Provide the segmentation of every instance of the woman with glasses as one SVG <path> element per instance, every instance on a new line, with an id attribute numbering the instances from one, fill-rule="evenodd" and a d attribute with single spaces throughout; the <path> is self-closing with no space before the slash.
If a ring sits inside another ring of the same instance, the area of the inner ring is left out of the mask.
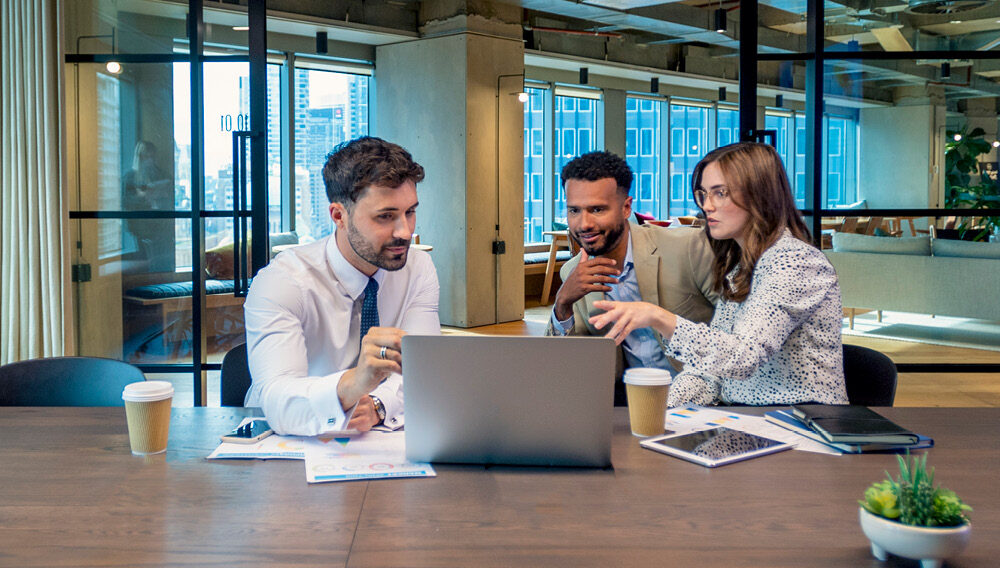
<path id="1" fill-rule="evenodd" d="M 692 177 L 693 198 L 706 217 L 705 229 L 714 254 L 715 287 L 722 295 L 710 325 L 694 323 L 650 303 L 598 301 L 593 306 L 606 311 L 589 319 L 596 328 L 610 327 L 607 335 L 619 343 L 636 328 L 651 327 L 662 336 L 661 344 L 667 355 L 684 363 L 684 370 L 675 377 L 669 396 L 670 407 L 687 403 L 764 405 L 806 403 L 847 404 L 841 345 L 842 307 L 836 273 L 824 255 L 810 243 L 810 234 L 797 211 L 783 164 L 772 146 L 756 143 L 738 143 L 714 150 L 698 163 Z"/>

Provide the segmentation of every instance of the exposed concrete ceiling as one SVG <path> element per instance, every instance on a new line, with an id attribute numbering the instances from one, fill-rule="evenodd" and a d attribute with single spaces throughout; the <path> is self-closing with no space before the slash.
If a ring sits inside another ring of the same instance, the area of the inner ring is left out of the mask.
<path id="1" fill-rule="evenodd" d="M 918 3 L 925 10 L 932 4 L 927 0 L 827 0 L 825 4 L 824 29 L 828 48 L 841 44 L 848 50 L 897 51 L 928 50 L 990 50 L 1000 46 L 1000 2 L 991 1 L 964 12 L 933 15 L 910 13 Z M 669 44 L 710 46 L 713 57 L 735 57 L 738 53 L 739 2 L 731 0 L 501 0 L 519 5 L 532 12 L 566 19 L 567 26 L 581 26 L 585 29 L 611 31 L 635 36 L 635 43 L 648 45 Z M 952 79 L 940 81 L 939 62 L 889 61 L 838 62 L 839 68 L 851 68 L 852 80 L 864 82 L 867 88 L 891 88 L 901 85 L 924 85 L 931 81 L 943 84 L 948 99 L 989 96 L 1000 96 L 996 61 L 953 62 Z M 761 0 L 759 7 L 758 50 L 762 53 L 788 53 L 805 51 L 807 0 Z M 718 34 L 714 29 L 714 12 L 721 7 L 727 10 L 727 32 Z M 963 65 L 972 65 L 968 80 L 957 70 Z"/>

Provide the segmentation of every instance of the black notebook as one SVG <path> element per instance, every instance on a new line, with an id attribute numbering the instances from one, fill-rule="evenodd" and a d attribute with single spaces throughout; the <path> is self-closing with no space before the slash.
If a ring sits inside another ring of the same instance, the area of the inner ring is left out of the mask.
<path id="1" fill-rule="evenodd" d="M 828 441 L 838 443 L 916 444 L 919 440 L 918 436 L 868 408 L 863 406 L 841 405 L 810 405 L 792 407 L 793 414 Z"/>

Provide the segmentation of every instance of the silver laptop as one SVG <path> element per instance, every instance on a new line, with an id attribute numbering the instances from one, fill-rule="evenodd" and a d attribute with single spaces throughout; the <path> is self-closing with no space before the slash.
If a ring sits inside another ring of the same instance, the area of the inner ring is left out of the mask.
<path id="1" fill-rule="evenodd" d="M 610 465 L 615 361 L 615 345 L 611 339 L 587 337 L 439 336 L 407 336 L 402 343 L 405 409 L 405 436 L 407 460 L 423 462 L 581 466 L 604 467 Z"/>

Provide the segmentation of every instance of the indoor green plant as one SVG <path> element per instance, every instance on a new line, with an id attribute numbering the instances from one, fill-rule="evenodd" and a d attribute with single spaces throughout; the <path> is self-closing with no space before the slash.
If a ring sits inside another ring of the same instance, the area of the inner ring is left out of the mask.
<path id="1" fill-rule="evenodd" d="M 886 479 L 872 484 L 865 492 L 864 499 L 859 501 L 861 526 L 870 541 L 873 555 L 885 561 L 887 552 L 903 557 L 920 559 L 924 568 L 940 566 L 944 558 L 958 554 L 968 542 L 971 526 L 966 513 L 972 510 L 952 491 L 934 484 L 934 469 L 926 469 L 926 454 L 918 458 L 897 456 L 901 473 L 894 479 L 887 473 Z"/>
<path id="2" fill-rule="evenodd" d="M 945 208 L 968 209 L 1000 208 L 1000 183 L 985 176 L 979 176 L 977 183 L 972 183 L 974 174 L 980 174 L 979 165 L 979 157 L 991 151 L 992 145 L 984 139 L 985 131 L 978 127 L 968 131 L 966 126 L 957 131 L 947 131 L 945 150 Z M 990 235 L 1000 233 L 1000 216 L 984 217 L 973 232 L 972 240 L 988 241 Z M 963 236 L 972 229 L 969 216 L 957 227 Z"/>

